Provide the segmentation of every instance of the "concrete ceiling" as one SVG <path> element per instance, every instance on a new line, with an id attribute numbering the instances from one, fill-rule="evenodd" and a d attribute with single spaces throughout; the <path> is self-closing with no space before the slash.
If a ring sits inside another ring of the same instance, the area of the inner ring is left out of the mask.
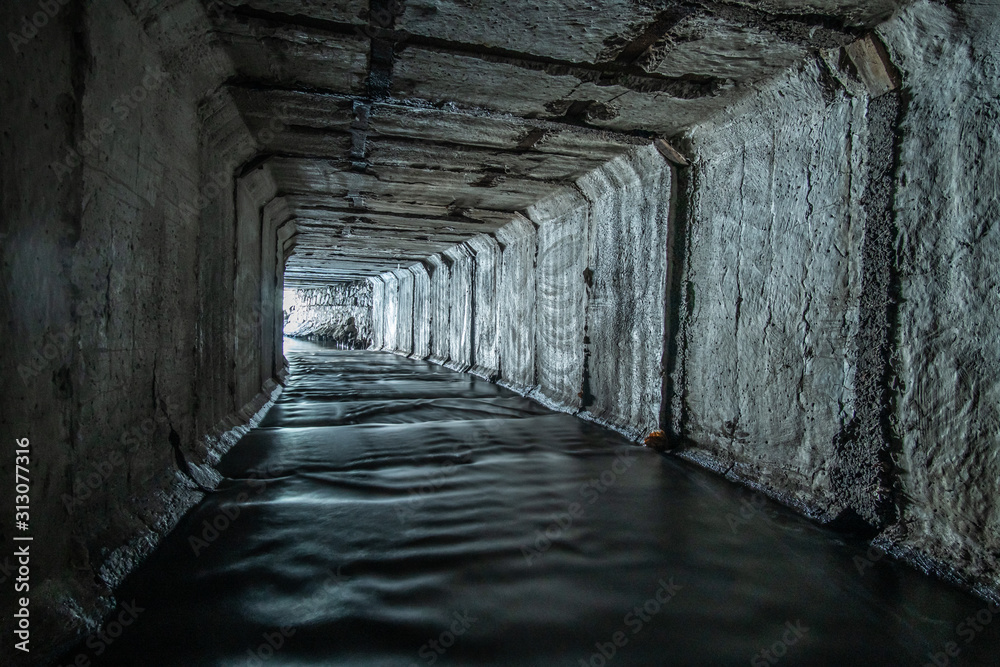
<path id="1" fill-rule="evenodd" d="M 234 0 L 207 4 L 213 27 L 211 40 L 229 55 L 234 73 L 224 85 L 252 133 L 262 138 L 260 164 L 267 164 L 295 222 L 298 236 L 285 274 L 288 286 L 336 280 L 353 280 L 412 263 L 479 234 L 493 232 L 521 211 L 633 146 L 676 135 L 721 110 L 776 73 L 823 50 L 852 42 L 899 7 L 896 1 L 655 2 L 643 0 L 570 1 L 402 0 Z"/>

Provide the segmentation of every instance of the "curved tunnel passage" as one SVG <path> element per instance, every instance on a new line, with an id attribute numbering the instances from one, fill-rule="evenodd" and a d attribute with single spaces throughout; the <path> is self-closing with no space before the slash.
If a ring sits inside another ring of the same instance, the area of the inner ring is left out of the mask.
<path id="1" fill-rule="evenodd" d="M 285 351 L 292 366 L 287 388 L 259 427 L 243 438 L 220 463 L 224 482 L 186 517 L 120 592 L 127 603 L 111 616 L 129 622 L 128 632 L 89 640 L 60 665 L 84 655 L 97 667 L 112 665 L 738 665 L 917 665 L 956 640 L 951 620 L 981 613 L 983 602 L 872 552 L 866 543 L 817 526 L 790 510 L 689 464 L 641 448 L 600 426 L 560 413 L 467 374 L 385 353 L 349 351 L 289 340 Z M 987 664 L 1000 648 L 995 629 L 962 646 L 961 664 Z"/>

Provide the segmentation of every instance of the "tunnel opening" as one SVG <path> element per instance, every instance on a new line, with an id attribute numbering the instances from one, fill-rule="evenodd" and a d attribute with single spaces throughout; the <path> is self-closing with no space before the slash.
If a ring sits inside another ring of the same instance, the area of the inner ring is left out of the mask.
<path id="1" fill-rule="evenodd" d="M 286 288 L 284 292 L 284 323 L 283 335 L 288 338 L 331 342 L 343 349 L 368 349 L 372 343 L 372 290 L 369 281 L 359 281 L 351 283 L 336 283 L 323 287 L 315 287 L 302 289 Z"/>

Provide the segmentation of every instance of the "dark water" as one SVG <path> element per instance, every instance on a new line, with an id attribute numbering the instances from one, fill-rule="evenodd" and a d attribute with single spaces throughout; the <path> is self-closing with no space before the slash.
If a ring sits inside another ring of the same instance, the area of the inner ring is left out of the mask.
<path id="1" fill-rule="evenodd" d="M 470 376 L 384 353 L 339 351 L 291 341 L 287 350 L 294 376 L 261 427 L 247 435 L 221 462 L 226 481 L 193 511 L 128 583 L 120 599 L 135 604 L 116 614 L 128 622 L 67 656 L 66 665 L 81 651 L 95 665 L 627 665 L 922 665 L 935 653 L 939 663 L 997 665 L 1000 616 L 977 632 L 958 624 L 988 605 L 884 558 L 859 572 L 866 546 L 823 529 L 708 472 L 629 444 L 612 432 L 545 408 Z M 954 641 L 958 659 L 943 652 Z"/>

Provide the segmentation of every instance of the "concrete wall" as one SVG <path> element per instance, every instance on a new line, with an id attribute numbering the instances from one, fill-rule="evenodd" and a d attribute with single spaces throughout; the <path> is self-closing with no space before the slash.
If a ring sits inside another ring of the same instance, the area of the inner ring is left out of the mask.
<path id="1" fill-rule="evenodd" d="M 372 307 L 373 337 L 371 349 L 376 350 L 387 349 L 386 344 L 386 317 L 387 313 L 385 291 L 385 283 L 382 277 L 374 277 L 369 279 L 372 287 Z"/>
<path id="2" fill-rule="evenodd" d="M 429 359 L 434 362 L 444 364 L 450 357 L 451 348 L 450 329 L 450 265 L 441 254 L 435 254 L 428 258 L 430 278 L 429 304 L 427 308 L 430 314 L 430 343 L 431 355 Z"/>
<path id="3" fill-rule="evenodd" d="M 431 325 L 431 284 L 430 275 L 424 265 L 418 264 L 407 268 L 413 275 L 413 317 L 412 321 L 413 331 L 413 352 L 411 356 L 416 359 L 425 359 L 430 355 Z"/>
<path id="4" fill-rule="evenodd" d="M 902 134 L 894 209 L 898 235 L 898 351 L 893 365 L 899 382 L 894 417 L 900 441 L 899 464 L 902 515 L 893 538 L 914 550 L 911 557 L 929 556 L 932 568 L 957 566 L 961 579 L 1000 592 L 1000 385 L 1000 273 L 1000 165 L 1000 62 L 996 46 L 1000 41 L 1000 10 L 995 3 L 942 5 L 920 1 L 879 30 L 902 71 L 909 95 L 900 128 Z"/>
<path id="5" fill-rule="evenodd" d="M 450 355 L 446 364 L 455 370 L 466 371 L 472 366 L 474 353 L 473 320 L 475 264 L 473 251 L 465 244 L 460 244 L 448 249 L 443 254 L 450 264 L 447 296 L 449 304 L 449 326 L 448 330 Z"/>
<path id="6" fill-rule="evenodd" d="M 268 169 L 257 169 L 236 181 L 236 263 L 233 300 L 235 307 L 236 343 L 234 354 L 237 365 L 237 403 L 242 405 L 252 400 L 259 391 L 262 383 L 275 376 L 280 369 L 275 367 L 272 352 L 276 344 L 280 345 L 280 338 L 276 341 L 272 333 L 274 319 L 279 319 L 277 309 L 268 304 L 274 304 L 280 293 L 275 288 L 274 267 L 264 260 L 262 249 L 266 239 L 274 239 L 274 234 L 266 235 L 262 219 L 261 203 L 270 201 L 276 196 L 277 187 Z M 273 257 L 273 240 L 269 249 Z"/>
<path id="7" fill-rule="evenodd" d="M 372 286 L 370 280 L 351 283 L 336 284 L 320 288 L 290 290 L 285 294 L 284 313 L 284 332 L 287 336 L 335 341 L 351 347 L 368 348 L 373 342 L 372 301 Z"/>
<path id="8" fill-rule="evenodd" d="M 501 248 L 500 273 L 496 296 L 498 351 L 501 383 L 521 392 L 529 390 L 536 384 L 534 331 L 536 291 L 535 259 L 537 248 L 536 228 L 528 219 L 516 214 L 513 220 L 499 229 L 496 236 Z"/>
<path id="9" fill-rule="evenodd" d="M 656 150 L 645 150 L 617 159 L 581 178 L 577 186 L 589 202 L 589 236 L 586 308 L 586 372 L 583 399 L 587 409 L 597 420 L 618 426 L 637 437 L 645 435 L 659 424 L 662 398 L 662 370 L 665 328 L 665 300 L 667 291 L 668 231 L 674 180 L 671 170 Z"/>
<path id="10" fill-rule="evenodd" d="M 996 265 L 1000 262 L 1000 243 L 996 231 L 1000 177 L 995 157 L 1000 146 L 1000 66 L 994 49 L 1000 37 L 997 6 L 916 2 L 881 27 L 874 42 L 898 68 L 902 89 L 887 91 L 864 63 L 864 49 L 854 46 L 788 72 L 726 113 L 689 131 L 686 149 L 696 157 L 682 191 L 683 277 L 677 288 L 679 329 L 671 381 L 675 391 L 669 422 L 687 457 L 748 482 L 821 519 L 855 516 L 881 532 L 877 541 L 911 562 L 990 596 L 1000 591 L 1000 501 L 997 497 L 1000 370 Z"/>
<path id="11" fill-rule="evenodd" d="M 0 394 L 0 429 L 5 437 L 31 440 L 31 534 L 45 547 L 33 551 L 31 584 L 32 658 L 44 663 L 80 633 L 95 628 L 113 601 L 111 592 L 200 496 L 187 474 L 209 487 L 218 480 L 211 466 L 276 390 L 272 372 L 263 388 L 260 373 L 260 317 L 275 315 L 261 302 L 251 254 L 236 255 L 235 202 L 248 206 L 254 189 L 235 190 L 234 163 L 252 151 L 255 143 L 225 99 L 205 103 L 207 74 L 219 64 L 209 50 L 196 59 L 169 56 L 170 48 L 156 41 L 157 28 L 144 25 L 129 2 L 94 3 L 62 3 L 36 34 L 2 48 L 4 119 L 0 173 L 0 297 L 5 354 L 0 357 L 0 371 L 6 383 Z M 36 3 L 10 2 L 0 8 L 2 24 L 15 31 L 40 8 Z M 185 9 L 173 30 L 205 18 Z M 0 461 L 0 476 L 13 480 L 13 457 Z M 13 506 L 13 486 L 5 484 L 1 498 L 7 507 Z M 226 126 L 227 140 L 208 131 Z M 261 243 L 251 236 L 246 247 Z"/>
<path id="12" fill-rule="evenodd" d="M 263 205 L 258 207 L 262 241 L 259 252 L 261 257 L 260 302 L 262 310 L 261 363 L 261 378 L 276 377 L 287 372 L 282 347 L 284 317 L 280 307 L 280 301 L 284 292 L 284 265 L 289 253 L 294 247 L 296 229 L 293 217 L 284 199 L 279 196 L 269 200 L 262 198 Z"/>
<path id="13" fill-rule="evenodd" d="M 473 344 L 475 352 L 471 372 L 486 378 L 495 378 L 499 369 L 497 317 L 497 285 L 499 281 L 499 247 L 495 239 L 487 234 L 474 237 L 468 244 L 474 255 L 474 287 L 475 305 L 473 311 Z"/>
<path id="14" fill-rule="evenodd" d="M 413 273 L 407 269 L 400 269 L 393 272 L 397 279 L 396 314 L 396 328 L 394 349 L 408 355 L 413 352 L 413 313 L 414 279 Z"/>
<path id="15" fill-rule="evenodd" d="M 395 350 L 399 348 L 398 337 L 400 328 L 399 315 L 400 291 L 399 276 L 392 272 L 382 275 L 384 286 L 384 310 L 383 343 L 384 349 Z"/>
<path id="16" fill-rule="evenodd" d="M 686 274 L 682 294 L 686 300 L 681 345 L 683 378 L 675 384 L 683 390 L 683 435 L 693 441 L 687 456 L 773 490 L 790 503 L 835 515 L 841 509 L 832 481 L 839 457 L 838 438 L 853 414 L 853 344 L 857 326 L 864 219 L 858 202 L 865 177 L 865 102 L 838 90 L 831 99 L 825 98 L 819 63 L 811 63 L 780 77 L 724 118 L 697 128 L 688 135 L 695 161 L 687 210 Z"/>
<path id="17" fill-rule="evenodd" d="M 577 190 L 565 190 L 536 204 L 527 211 L 528 217 L 538 226 L 535 285 L 535 352 L 538 393 L 543 397 L 574 410 L 582 406 L 586 304 L 586 283 L 587 257 L 589 246 L 589 204 Z"/>
<path id="18" fill-rule="evenodd" d="M 576 188 L 565 190 L 528 208 L 528 218 L 517 215 L 494 235 L 480 235 L 429 259 L 428 290 L 414 290 L 413 317 L 428 314 L 430 360 L 493 379 L 554 406 L 613 426 L 638 439 L 659 426 L 661 404 L 667 270 L 667 236 L 674 182 L 670 166 L 654 148 L 645 146 L 610 162 L 580 179 Z M 385 297 L 374 299 L 374 321 L 399 324 L 392 306 L 403 293 L 395 271 L 383 274 L 375 283 L 384 285 Z M 376 347 L 410 355 L 410 344 L 398 337 Z"/>

